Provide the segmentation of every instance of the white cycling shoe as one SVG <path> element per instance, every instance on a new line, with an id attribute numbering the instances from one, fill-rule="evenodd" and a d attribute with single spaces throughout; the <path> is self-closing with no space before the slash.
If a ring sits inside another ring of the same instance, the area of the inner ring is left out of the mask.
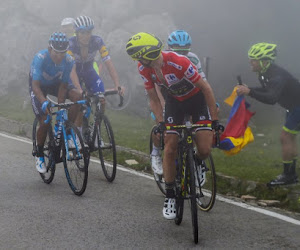
<path id="1" fill-rule="evenodd" d="M 200 165 L 194 166 L 196 167 L 195 172 L 195 186 L 198 187 L 199 187 L 199 181 L 197 180 L 200 180 L 200 185 L 201 187 L 205 184 L 206 180 L 206 176 L 207 166 L 206 168 L 205 163 L 201 163 Z"/>
<path id="2" fill-rule="evenodd" d="M 163 173 L 162 163 L 162 159 L 160 155 L 151 155 L 151 165 L 153 172 L 159 175 L 162 175 Z"/>
<path id="3" fill-rule="evenodd" d="M 36 168 L 38 172 L 43 174 L 47 172 L 47 169 L 46 169 L 44 157 L 35 157 L 36 164 Z"/>
<path id="4" fill-rule="evenodd" d="M 165 198 L 163 210 L 163 214 L 164 218 L 171 220 L 176 218 L 176 202 L 175 198 Z"/>

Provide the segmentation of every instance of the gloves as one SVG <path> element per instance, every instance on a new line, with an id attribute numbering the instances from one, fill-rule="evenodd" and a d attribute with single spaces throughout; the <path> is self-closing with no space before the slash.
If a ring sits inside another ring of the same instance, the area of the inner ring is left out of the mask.
<path id="1" fill-rule="evenodd" d="M 157 126 L 156 127 L 155 131 L 154 132 L 155 134 L 160 133 L 161 134 L 166 130 L 165 123 L 166 122 L 159 122 Z"/>
<path id="2" fill-rule="evenodd" d="M 223 133 L 224 129 L 224 126 L 218 123 L 220 122 L 217 120 L 213 120 L 212 123 L 211 128 L 216 131 L 222 131 Z"/>
<path id="3" fill-rule="evenodd" d="M 45 115 L 46 113 L 46 111 L 48 107 L 49 103 L 49 101 L 47 100 L 43 102 L 42 105 L 42 110 Z"/>

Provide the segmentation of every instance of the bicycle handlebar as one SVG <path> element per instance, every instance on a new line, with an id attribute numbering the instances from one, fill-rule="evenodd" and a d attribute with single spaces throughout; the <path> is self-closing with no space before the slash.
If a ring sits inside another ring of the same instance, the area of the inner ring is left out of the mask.
<path id="1" fill-rule="evenodd" d="M 120 101 L 118 105 L 119 107 L 123 106 L 124 97 L 121 95 L 120 95 L 118 90 L 108 90 L 104 92 L 94 93 L 92 94 L 84 92 L 83 97 L 83 98 L 87 97 L 91 98 L 92 97 L 99 97 L 99 94 L 103 94 L 103 96 L 107 96 L 112 95 L 119 94 Z"/>
<path id="2" fill-rule="evenodd" d="M 71 107 L 72 105 L 79 104 L 81 105 L 86 104 L 87 101 L 85 100 L 81 100 L 74 102 L 62 103 L 58 103 L 60 104 L 51 102 L 50 101 L 49 106 L 50 108 L 57 107 L 61 108 L 65 108 L 67 109 Z M 51 121 L 52 117 L 52 115 L 56 113 L 57 112 L 51 112 L 51 116 L 49 113 L 47 116 L 46 120 L 44 120 L 44 123 L 47 124 Z"/>

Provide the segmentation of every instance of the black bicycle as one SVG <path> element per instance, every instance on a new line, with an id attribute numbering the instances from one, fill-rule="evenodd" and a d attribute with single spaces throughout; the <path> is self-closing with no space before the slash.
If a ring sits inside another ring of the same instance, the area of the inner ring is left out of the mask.
<path id="1" fill-rule="evenodd" d="M 190 200 L 190 205 L 192 218 L 192 222 L 194 242 L 198 244 L 198 214 L 197 207 L 204 211 L 209 211 L 214 205 L 216 193 L 216 176 L 211 154 L 206 161 L 198 162 L 195 155 L 194 145 L 193 141 L 195 136 L 194 129 L 205 126 L 200 124 L 191 124 L 189 120 L 186 120 L 185 125 L 166 126 L 167 130 L 175 130 L 179 132 L 178 152 L 178 156 L 176 160 L 176 171 L 177 169 L 176 178 L 176 213 L 175 224 L 180 225 L 182 221 L 184 208 L 184 200 Z M 219 133 L 216 131 L 217 144 L 219 144 Z M 161 140 L 162 147 L 163 149 L 163 140 Z"/>
<path id="2" fill-rule="evenodd" d="M 199 162 L 194 166 L 196 166 L 195 173 L 196 183 L 200 183 L 200 187 L 196 185 L 197 200 L 197 204 L 200 210 L 207 212 L 213 208 L 215 202 L 216 194 L 216 176 L 215 167 L 212 155 L 210 154 L 208 158 L 204 161 Z M 164 176 L 153 172 L 154 179 L 158 187 L 163 194 L 166 195 L 165 187 L 165 183 Z M 152 137 L 156 130 L 156 124 L 152 129 L 150 135 L 150 141 L 149 145 L 150 151 L 150 156 L 152 151 L 153 145 L 153 141 Z M 160 144 L 161 152 L 161 156 L 163 160 L 163 140 Z M 180 139 L 179 148 L 182 143 L 183 138 Z M 179 171 L 177 168 L 177 172 Z M 175 161 L 178 162 L 178 160 Z M 194 132 L 193 135 L 194 137 Z"/>
<path id="3" fill-rule="evenodd" d="M 105 176 L 108 181 L 111 182 L 115 179 L 117 166 L 117 161 L 116 146 L 113 132 L 112 127 L 109 120 L 102 110 L 101 101 L 105 96 L 118 94 L 118 90 L 110 90 L 103 93 L 89 94 L 85 94 L 85 98 L 87 102 L 86 106 L 84 110 L 83 127 L 83 135 L 85 143 L 88 145 L 90 152 L 98 151 L 98 154 L 101 166 Z M 123 98 L 120 94 L 120 101 L 119 106 L 122 106 Z M 91 122 L 89 122 L 91 113 L 93 114 L 93 118 Z"/>
<path id="4" fill-rule="evenodd" d="M 86 189 L 88 176 L 88 170 L 89 158 L 88 151 L 84 146 L 83 140 L 81 134 L 75 125 L 68 120 L 68 109 L 75 104 L 84 104 L 85 100 L 82 101 L 58 104 L 51 103 L 51 114 L 50 116 L 49 114 L 45 123 L 50 123 L 47 133 L 47 137 L 44 145 L 44 149 L 45 162 L 47 170 L 44 174 L 40 173 L 41 178 L 45 183 L 50 184 L 53 180 L 55 173 L 57 163 L 63 162 L 66 177 L 71 190 L 77 195 L 82 195 Z M 37 156 L 37 135 L 38 119 L 34 118 L 32 135 L 33 147 L 32 155 Z M 54 131 L 51 122 L 52 118 L 52 114 L 56 116 L 56 122 Z M 57 111 L 52 111 L 54 107 L 61 108 Z M 72 147 L 68 146 L 72 143 Z"/>

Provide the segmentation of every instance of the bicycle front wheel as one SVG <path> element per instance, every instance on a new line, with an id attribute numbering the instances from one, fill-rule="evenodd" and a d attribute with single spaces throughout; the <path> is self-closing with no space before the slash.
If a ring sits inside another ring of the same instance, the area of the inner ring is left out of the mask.
<path id="1" fill-rule="evenodd" d="M 117 164 L 116 148 L 113 131 L 110 123 L 108 119 L 105 115 L 102 115 L 96 127 L 96 136 L 95 140 L 97 140 L 98 150 L 99 159 L 105 176 L 108 181 L 111 182 L 115 179 L 116 174 Z"/>
<path id="2" fill-rule="evenodd" d="M 197 207 L 196 193 L 195 178 L 195 164 L 193 151 L 191 149 L 189 150 L 188 151 L 187 158 L 187 162 L 188 178 L 190 199 L 191 211 L 192 221 L 193 231 L 194 241 L 196 245 L 198 242 L 198 226 Z"/>
<path id="3" fill-rule="evenodd" d="M 163 194 L 166 195 L 165 187 L 165 183 L 164 176 L 162 175 L 156 174 L 153 170 L 153 173 L 154 179 L 158 187 Z M 156 129 L 156 126 L 153 126 L 153 127 L 150 134 L 150 141 L 149 145 L 150 151 L 150 158 L 151 156 L 151 155 L 153 147 L 153 140 L 152 138 L 154 134 L 154 130 Z M 163 152 L 161 152 L 162 158 L 163 156 Z"/>
<path id="4" fill-rule="evenodd" d="M 204 161 L 203 161 L 201 165 L 197 166 L 196 173 L 196 178 L 198 178 L 198 183 L 200 183 L 199 187 L 196 187 L 197 199 L 197 203 L 200 209 L 200 210 L 205 211 L 207 212 L 213 208 L 215 202 L 216 194 L 216 177 L 215 168 L 213 160 L 212 155 L 208 155 L 210 156 Z"/>
<path id="5" fill-rule="evenodd" d="M 44 144 L 44 150 L 43 148 L 44 154 L 45 163 L 47 170 L 47 172 L 42 174 L 41 172 L 40 175 L 42 179 L 45 183 L 49 184 L 53 181 L 55 173 L 56 167 L 55 163 L 54 142 L 53 134 L 51 128 L 51 126 L 49 126 L 45 143 Z M 32 137 L 33 147 L 33 156 L 36 156 L 37 150 L 37 135 L 38 123 L 39 123 L 37 118 L 36 117 L 33 123 Z"/>
<path id="6" fill-rule="evenodd" d="M 68 183 L 72 191 L 77 195 L 82 195 L 85 191 L 87 185 L 88 173 L 88 169 L 89 157 L 87 149 L 84 146 L 83 140 L 81 134 L 77 128 L 73 123 L 68 121 L 66 124 L 66 132 L 67 138 L 64 138 L 63 151 L 63 161 L 65 173 Z M 68 146 L 72 144 L 75 146 L 70 147 Z M 67 147 L 69 154 L 67 154 L 66 146 Z M 70 143 L 71 140 L 73 143 Z"/>

